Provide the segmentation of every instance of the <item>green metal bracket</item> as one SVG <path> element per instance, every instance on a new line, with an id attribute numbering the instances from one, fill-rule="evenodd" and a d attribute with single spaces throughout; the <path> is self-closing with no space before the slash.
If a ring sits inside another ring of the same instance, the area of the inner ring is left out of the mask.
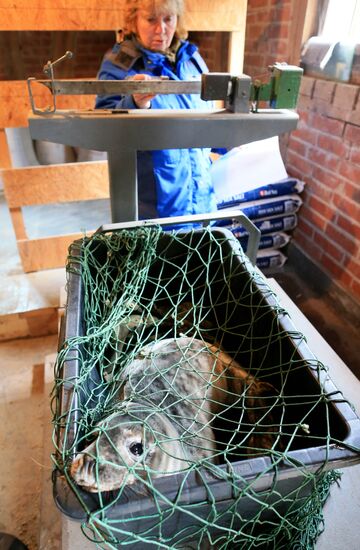
<path id="1" fill-rule="evenodd" d="M 286 63 L 276 63 L 269 68 L 272 74 L 269 83 L 261 83 L 257 80 L 252 84 L 251 89 L 250 98 L 253 103 L 253 112 L 258 111 L 258 103 L 261 101 L 268 101 L 271 108 L 278 109 L 286 108 L 291 109 L 297 108 L 296 107 L 298 97 L 303 69 L 299 67 L 285 64 Z"/>

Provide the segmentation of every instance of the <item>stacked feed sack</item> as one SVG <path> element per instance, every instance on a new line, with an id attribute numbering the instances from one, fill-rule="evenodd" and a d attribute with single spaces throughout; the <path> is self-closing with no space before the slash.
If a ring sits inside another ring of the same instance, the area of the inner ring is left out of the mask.
<path id="1" fill-rule="evenodd" d="M 214 163 L 211 171 L 217 200 L 218 209 L 222 211 L 237 209 L 241 209 L 261 231 L 260 243 L 257 258 L 257 264 L 259 268 L 281 267 L 287 259 L 283 250 L 290 240 L 292 230 L 297 226 L 297 213 L 302 204 L 301 195 L 305 184 L 298 179 L 288 177 L 279 150 L 278 138 L 275 137 L 244 145 L 232 150 Z M 244 227 L 230 218 L 217 222 L 217 225 L 229 228 L 239 240 L 245 251 L 247 246 L 248 234 Z"/>
<path id="2" fill-rule="evenodd" d="M 297 213 L 302 204 L 300 195 L 304 187 L 304 183 L 298 179 L 288 178 L 279 182 L 273 183 L 240 193 L 218 203 L 218 209 L 224 211 L 228 209 L 240 208 L 243 212 L 261 231 L 259 249 L 256 262 L 259 268 L 280 267 L 284 264 L 287 258 L 281 250 L 287 245 L 291 237 L 290 233 L 297 226 Z M 216 224 L 229 228 L 239 240 L 244 250 L 247 248 L 248 234 L 244 227 L 231 218 L 217 222 Z"/>

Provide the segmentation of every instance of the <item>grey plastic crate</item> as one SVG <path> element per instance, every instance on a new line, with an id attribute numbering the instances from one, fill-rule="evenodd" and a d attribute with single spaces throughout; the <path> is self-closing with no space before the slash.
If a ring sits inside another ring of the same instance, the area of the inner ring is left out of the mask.
<path id="1" fill-rule="evenodd" d="M 208 229 L 182 233 L 174 243 L 165 231 L 158 242 L 157 259 L 151 267 L 145 294 L 152 296 L 154 282 L 161 275 L 163 282 L 175 292 L 180 283 L 175 266 L 182 266 L 186 257 L 187 279 L 196 302 L 197 293 L 203 293 L 206 282 L 203 277 L 204 263 L 211 257 L 212 286 L 207 291 L 207 302 L 202 306 L 212 309 L 216 323 L 217 337 L 222 336 L 222 347 L 243 365 L 250 365 L 250 372 L 255 372 L 259 367 L 266 370 L 270 382 L 278 389 L 282 384 L 277 365 L 291 362 L 295 367 L 289 369 L 284 389 L 287 401 L 285 422 L 293 423 L 306 416 L 312 433 L 294 436 L 291 449 L 283 463 L 274 470 L 269 455 L 232 461 L 231 465 L 221 466 L 225 479 L 227 470 L 234 471 L 239 477 L 236 487 L 222 479 L 216 479 L 205 469 L 199 474 L 184 475 L 178 474 L 155 479 L 154 486 L 165 499 L 157 498 L 157 506 L 150 494 L 139 494 L 128 488 L 117 501 L 113 495 L 103 495 L 103 502 L 114 502 L 106 511 L 106 517 L 116 529 L 120 530 L 117 535 L 125 544 L 130 538 L 120 532 L 147 533 L 147 540 L 153 540 L 155 549 L 160 536 L 173 536 L 174 545 L 186 528 L 188 534 L 198 529 L 193 513 L 199 518 L 206 518 L 215 501 L 220 520 L 217 525 L 230 525 L 239 530 L 242 522 L 259 514 L 259 505 L 256 499 L 241 495 L 242 488 L 249 482 L 261 501 L 272 504 L 273 510 L 267 510 L 261 520 L 276 521 L 276 509 L 280 514 L 290 506 L 296 507 L 296 501 L 312 490 L 312 481 L 304 483 L 307 473 L 321 472 L 351 465 L 360 461 L 360 456 L 355 449 L 360 447 L 360 420 L 332 382 L 325 370 L 320 369 L 317 361 L 293 325 L 287 314 L 278 307 L 275 297 L 258 271 L 239 252 L 239 243 L 227 229 L 214 228 L 210 231 L 217 241 L 210 239 Z M 74 271 L 69 274 L 66 314 L 62 339 L 85 334 L 83 314 L 83 292 L 81 276 Z M 65 415 L 66 423 L 58 432 L 58 445 L 71 445 L 80 420 L 76 401 L 82 397 L 74 394 L 73 383 L 62 385 L 59 415 Z M 57 505 L 64 514 L 75 520 L 86 521 L 87 514 L 63 475 L 56 471 L 54 475 L 54 497 Z M 75 349 L 64 365 L 63 378 L 77 380 L 79 366 L 78 355 L 79 351 Z M 84 505 L 93 512 L 99 509 L 99 496 L 79 490 Z M 98 242 L 95 253 L 100 264 L 106 251 Z M 176 500 L 179 506 L 166 516 L 167 502 Z M 319 394 L 321 385 L 325 399 L 315 405 L 313 396 Z M 160 533 L 158 523 L 159 507 L 164 511 L 164 519 Z M 98 376 L 95 365 L 92 380 L 96 384 Z M 131 548 L 142 548 L 144 543 L 132 543 Z M 171 261 L 163 271 L 163 257 Z M 196 248 L 197 253 L 189 257 L 191 248 Z M 328 446 L 326 439 L 329 434 L 333 442 Z M 227 284 L 224 284 L 223 273 L 227 274 Z M 78 254 L 78 248 L 73 247 L 72 254 Z M 257 346 L 251 346 L 252 338 Z M 210 503 L 209 490 L 213 498 Z M 295 397 L 301 395 L 301 402 Z M 252 326 L 250 331 L 243 328 Z"/>

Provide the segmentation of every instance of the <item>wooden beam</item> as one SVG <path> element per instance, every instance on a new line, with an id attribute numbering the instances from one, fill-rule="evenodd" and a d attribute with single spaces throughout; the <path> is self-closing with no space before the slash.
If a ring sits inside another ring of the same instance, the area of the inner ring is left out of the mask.
<path id="1" fill-rule="evenodd" d="M 245 44 L 245 33 L 240 31 L 230 33 L 229 47 L 228 58 L 228 71 L 232 74 L 238 75 L 242 73 L 243 69 L 244 50 Z"/>
<path id="2" fill-rule="evenodd" d="M 52 307 L 46 308 L 42 307 L 42 308 L 31 311 L 6 314 L 0 321 L 0 341 L 13 340 L 19 338 L 38 337 L 58 333 L 57 328 L 57 311 L 56 307 Z"/>
<path id="3" fill-rule="evenodd" d="M 6 170 L 2 171 L 5 195 L 9 208 L 13 208 L 34 205 L 101 199 L 109 198 L 109 182 L 107 161 L 97 161 L 95 162 L 85 162 L 38 166 Z"/>
<path id="4" fill-rule="evenodd" d="M 11 159 L 6 137 L 5 130 L 0 128 L 0 169 L 6 169 L 11 167 Z"/>
<path id="5" fill-rule="evenodd" d="M 126 0 L 104 0 L 100 3 L 96 0 L 78 0 L 74 2 L 70 0 L 63 0 L 59 3 L 52 0 L 18 0 L 10 5 L 8 0 L 0 0 L 0 30 L 16 30 L 20 31 L 29 30 L 113 30 L 123 28 L 123 11 Z M 242 11 L 246 8 L 247 0 L 195 0 L 187 0 L 186 5 L 185 27 L 189 30 L 204 30 L 233 31 L 240 30 L 244 32 Z"/>
<path id="6" fill-rule="evenodd" d="M 122 26 L 123 20 L 123 10 L 124 0 L 104 0 L 100 3 L 96 0 L 78 0 L 74 2 L 67 0 L 56 2 L 52 0 L 18 0 L 10 5 L 8 0 L 0 0 L 0 30 L 46 30 L 50 31 L 61 30 L 113 30 Z"/>
<path id="7" fill-rule="evenodd" d="M 23 268 L 25 273 L 42 270 L 63 267 L 65 266 L 68 253 L 68 249 L 70 245 L 74 240 L 81 239 L 84 235 L 80 233 L 76 234 L 62 235 L 54 237 L 50 237 L 28 240 L 21 240 L 17 241 L 17 245 Z"/>
<path id="8" fill-rule="evenodd" d="M 19 206 L 18 208 L 9 208 L 10 215 L 11 217 L 14 230 L 17 241 L 23 239 L 28 239 L 25 227 L 23 215 L 22 210 Z"/>
<path id="9" fill-rule="evenodd" d="M 292 3 L 292 10 L 293 10 L 290 28 L 290 33 L 291 39 L 288 63 L 291 65 L 299 65 L 305 23 L 307 8 L 308 0 L 300 0 Z"/>
<path id="10" fill-rule="evenodd" d="M 0 81 L 0 103 L 1 107 L 0 114 L 0 128 L 19 127 L 26 127 L 28 124 L 28 117 L 31 111 L 31 107 L 27 85 L 26 81 Z M 67 96 L 57 96 L 57 108 L 62 109 L 90 109 L 94 107 L 95 101 L 95 96 Z M 33 85 L 33 91 L 35 103 L 38 108 L 44 108 L 52 103 L 52 98 L 48 88 L 39 84 Z"/>
<path id="11" fill-rule="evenodd" d="M 247 4 L 247 0 L 220 0 L 187 0 L 184 20 L 186 28 L 190 31 L 240 31 L 245 34 L 245 24 Z"/>
<path id="12" fill-rule="evenodd" d="M 307 0 L 307 5 L 304 23 L 302 37 L 302 45 L 312 36 L 317 33 L 318 28 L 317 30 L 318 14 L 319 4 L 318 0 Z"/>

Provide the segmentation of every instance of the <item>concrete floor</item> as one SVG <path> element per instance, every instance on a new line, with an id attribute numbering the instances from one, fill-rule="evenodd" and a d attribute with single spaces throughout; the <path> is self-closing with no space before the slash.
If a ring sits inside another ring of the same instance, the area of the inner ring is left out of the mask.
<path id="1" fill-rule="evenodd" d="M 334 301 L 333 297 L 325 291 L 321 293 L 313 286 L 309 280 L 305 280 L 291 261 L 288 261 L 282 269 L 269 274 L 274 277 L 280 285 L 314 326 L 357 377 L 360 381 L 360 340 L 359 336 L 360 326 L 360 318 L 354 320 L 354 316 L 347 313 L 344 307 Z M 312 350 L 316 354 L 318 350 Z"/>
<path id="2" fill-rule="evenodd" d="M 50 392 L 54 383 L 51 368 L 45 368 L 45 357 L 56 352 L 57 335 L 38 338 L 0 342 L 0 424 L 1 428 L 0 439 L 0 531 L 14 535 L 24 542 L 31 550 L 43 549 L 56 550 L 60 549 L 61 516 L 51 501 L 51 462 L 50 458 L 51 434 Z"/>
<path id="3" fill-rule="evenodd" d="M 95 230 L 101 225 L 111 223 L 111 216 L 109 200 L 104 199 L 81 202 L 33 206 L 24 208 L 24 215 L 25 225 L 29 238 L 35 238 L 70 233 L 83 232 Z M 50 223 L 49 220 L 55 220 L 55 222 Z"/>

